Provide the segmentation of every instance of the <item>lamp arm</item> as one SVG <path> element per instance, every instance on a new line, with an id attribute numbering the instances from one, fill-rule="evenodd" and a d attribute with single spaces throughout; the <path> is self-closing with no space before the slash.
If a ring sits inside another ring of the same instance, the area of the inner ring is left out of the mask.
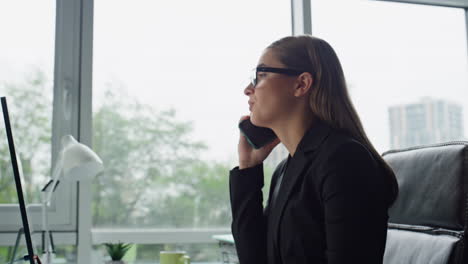
<path id="1" fill-rule="evenodd" d="M 42 246 L 46 264 L 50 264 L 51 262 L 50 241 L 50 234 L 47 207 L 47 203 L 45 197 L 42 204 L 42 240 L 43 244 Z M 46 196 L 46 193 L 43 193 L 44 196 Z"/>
<path id="2" fill-rule="evenodd" d="M 53 180 L 52 186 L 49 187 L 48 190 L 47 196 L 45 200 L 45 204 L 48 205 L 49 205 L 53 194 L 61 176 L 63 167 L 63 153 L 60 153 L 57 161 L 53 170 L 52 177 L 52 182 Z"/>

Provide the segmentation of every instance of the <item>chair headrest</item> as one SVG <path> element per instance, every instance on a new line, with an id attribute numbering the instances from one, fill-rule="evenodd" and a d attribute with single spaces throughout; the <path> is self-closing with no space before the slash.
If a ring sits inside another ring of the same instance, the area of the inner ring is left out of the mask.
<path id="1" fill-rule="evenodd" d="M 400 150 L 384 152 L 383 157 L 395 172 L 399 186 L 399 196 L 389 211 L 389 222 L 393 223 L 436 227 L 454 230 L 465 230 L 467 225 L 468 209 L 468 142 L 454 142 L 450 143 L 425 146 Z"/>

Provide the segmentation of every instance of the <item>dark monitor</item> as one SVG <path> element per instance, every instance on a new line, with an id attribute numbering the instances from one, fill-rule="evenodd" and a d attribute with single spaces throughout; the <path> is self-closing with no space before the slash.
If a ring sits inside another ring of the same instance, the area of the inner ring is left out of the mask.
<path id="1" fill-rule="evenodd" d="M 34 250 L 32 242 L 31 234 L 31 230 L 29 225 L 25 202 L 24 195 L 23 195 L 21 179 L 20 174 L 13 137 L 7 105 L 6 98 L 1 96 L 1 101 L 4 120 L 5 126 L 12 166 L 16 187 L 22 222 L 23 227 L 22 230 L 24 233 L 26 242 L 27 250 L 27 255 L 23 257 L 25 261 L 29 261 L 30 264 L 35 264 L 40 262 L 39 258 L 34 254 Z"/>

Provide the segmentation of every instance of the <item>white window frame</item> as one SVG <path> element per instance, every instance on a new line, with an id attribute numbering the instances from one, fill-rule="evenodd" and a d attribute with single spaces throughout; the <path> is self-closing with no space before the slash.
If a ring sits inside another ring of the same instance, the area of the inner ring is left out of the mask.
<path id="1" fill-rule="evenodd" d="M 425 5 L 438 6 L 449 7 L 464 8 L 464 9 L 468 8 L 468 2 L 465 0 L 376 0 L 379 1 L 396 2 L 403 3 L 407 3 Z"/>
<path id="2" fill-rule="evenodd" d="M 56 28 L 54 78 L 54 90 L 52 136 L 52 163 L 57 156 L 61 137 L 67 134 L 71 134 L 82 143 L 92 146 L 92 74 L 93 0 L 56 0 Z M 206 229 L 91 229 L 91 199 L 90 195 L 91 181 L 82 182 L 63 185 L 58 188 L 49 211 L 50 226 L 51 230 L 56 232 L 54 236 L 56 245 L 78 245 L 78 263 L 90 263 L 91 257 L 91 245 L 106 242 L 125 241 L 142 244 L 183 243 L 215 243 L 211 236 L 217 234 L 230 232 L 230 228 Z M 21 222 L 17 205 L 0 205 L 0 212 L 3 220 L 0 224 L 0 246 L 9 245 L 13 243 Z M 310 0 L 291 0 L 293 25 L 292 31 L 295 35 L 303 33 L 311 33 L 306 29 L 310 23 Z M 41 222 L 41 211 L 40 204 L 29 205 L 29 217 L 34 230 L 39 230 Z M 39 236 L 34 234 L 34 240 L 39 242 Z"/>
<path id="3" fill-rule="evenodd" d="M 56 7 L 54 76 L 52 126 L 52 150 L 51 157 L 53 166 L 58 153 L 60 140 L 63 135 L 70 134 L 86 145 L 91 146 L 92 103 L 91 98 L 92 44 L 93 0 L 56 0 Z M 85 221 L 86 217 L 91 215 L 89 203 L 89 213 L 79 215 L 78 212 L 84 212 L 77 209 L 84 206 L 79 199 L 78 185 L 87 187 L 91 183 L 85 182 L 81 183 L 62 181 L 54 196 L 49 209 L 49 221 L 51 231 L 55 232 L 54 237 L 57 244 L 68 243 L 72 241 L 76 244 L 80 238 L 77 233 L 82 224 L 88 224 L 90 229 L 91 219 Z M 21 226 L 21 219 L 18 204 L 5 204 L 0 206 L 1 221 L 0 226 L 0 246 L 13 245 L 18 230 Z M 33 230 L 41 230 L 41 204 L 30 204 L 28 208 L 28 217 Z M 33 237 L 37 241 L 38 234 Z"/>
<path id="4" fill-rule="evenodd" d="M 52 140 L 52 161 L 54 161 L 59 149 L 60 138 L 66 134 L 71 134 L 81 142 L 89 146 L 92 146 L 92 66 L 93 34 L 93 0 L 56 0 L 56 26 L 53 117 Z M 91 200 L 90 193 L 91 181 L 69 184 L 63 184 L 58 189 L 49 212 L 51 229 L 56 232 L 54 236 L 56 243 L 65 245 L 78 244 L 78 263 L 90 263 L 91 245 L 119 241 L 141 244 L 183 243 L 215 243 L 211 236 L 217 234 L 230 232 L 230 228 L 210 229 L 110 229 L 99 228 L 92 229 L 91 222 Z M 7 204 L 0 206 L 1 221 L 0 226 L 0 246 L 12 244 L 21 224 L 18 205 Z M 312 34 L 311 0 L 291 0 L 292 35 Z M 468 5 L 465 1 L 457 0 L 452 1 L 420 0 L 406 1 L 386 0 L 387 1 L 437 5 L 441 5 L 464 8 L 468 25 Z M 34 229 L 39 230 L 41 220 L 39 203 L 30 206 L 30 221 Z"/>
<path id="5" fill-rule="evenodd" d="M 71 134 L 81 142 L 89 146 L 92 146 L 92 78 L 93 0 L 56 0 L 56 26 L 53 117 L 52 142 L 52 163 L 57 155 L 61 136 Z M 58 189 L 49 211 L 51 230 L 56 232 L 54 238 L 57 245 L 78 245 L 78 263 L 90 263 L 91 245 L 97 245 L 106 242 L 125 242 L 141 244 L 188 243 L 215 243 L 211 236 L 217 234 L 230 232 L 230 228 L 208 229 L 112 229 L 99 228 L 92 229 L 91 222 L 91 201 L 90 192 L 91 182 L 82 182 L 78 184 L 63 184 Z M 14 241 L 21 222 L 17 204 L 0 205 L 0 246 L 11 245 Z M 312 34 L 311 0 L 291 0 L 292 35 Z M 468 3 L 463 0 L 376 0 L 384 1 L 457 7 L 465 9 L 466 22 L 468 31 Z M 29 206 L 29 219 L 34 229 L 39 230 L 41 218 L 39 203 Z M 34 241 L 39 242 L 39 236 L 34 234 Z"/>
<path id="6" fill-rule="evenodd" d="M 292 34 L 295 35 L 308 34 L 312 34 L 312 27 L 311 4 L 311 0 L 291 0 L 291 8 L 292 30 Z"/>

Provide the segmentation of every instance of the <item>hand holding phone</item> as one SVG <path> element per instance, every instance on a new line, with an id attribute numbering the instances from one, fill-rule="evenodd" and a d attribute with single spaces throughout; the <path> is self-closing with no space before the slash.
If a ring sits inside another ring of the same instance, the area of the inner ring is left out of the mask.
<path id="1" fill-rule="evenodd" d="M 249 144 L 255 149 L 259 149 L 262 147 L 275 140 L 277 137 L 273 130 L 269 128 L 261 127 L 254 125 L 249 118 L 242 120 L 239 124 L 239 128 L 242 133 L 246 138 Z"/>
<path id="2" fill-rule="evenodd" d="M 263 162 L 271 152 L 280 142 L 280 141 L 271 129 L 262 127 L 259 127 L 252 124 L 248 116 L 243 116 L 240 121 L 239 126 L 241 133 L 239 140 L 238 150 L 239 154 L 239 169 L 242 169 L 255 166 Z"/>

